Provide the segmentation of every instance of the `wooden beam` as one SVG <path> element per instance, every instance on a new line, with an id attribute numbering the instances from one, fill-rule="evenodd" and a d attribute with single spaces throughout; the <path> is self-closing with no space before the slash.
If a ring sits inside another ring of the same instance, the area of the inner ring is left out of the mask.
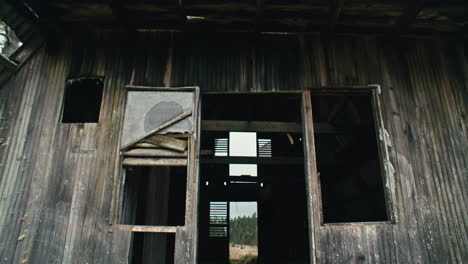
<path id="1" fill-rule="evenodd" d="M 192 111 L 188 111 L 190 112 L 183 113 L 179 115 L 173 119 L 170 120 L 156 128 L 152 130 L 148 133 L 131 141 L 125 145 L 121 147 L 121 150 L 125 150 L 125 149 L 142 140 L 157 132 L 178 122 L 192 115 Z"/>
<path id="2" fill-rule="evenodd" d="M 417 16 L 422 9 L 423 9 L 426 2 L 426 0 L 411 0 L 401 16 L 398 19 L 395 24 L 394 33 L 396 35 L 401 35 L 401 34 L 406 32 L 409 28 L 416 20 Z"/>
<path id="3" fill-rule="evenodd" d="M 156 233 L 176 233 L 178 227 L 176 226 L 156 226 L 136 225 L 114 225 L 117 229 L 130 231 L 133 232 L 137 232 Z"/>
<path id="4" fill-rule="evenodd" d="M 373 3 L 364 4 L 360 1 L 347 1 L 344 6 L 344 0 L 314 1 L 282 1 L 282 3 L 272 3 L 259 0 L 249 3 L 245 1 L 241 3 L 234 1 L 212 1 L 212 3 L 193 3 L 189 1 L 182 2 L 178 1 L 173 2 L 167 1 L 160 2 L 148 1 L 126 2 L 122 5 L 126 13 L 127 23 L 138 30 L 166 30 L 209 31 L 252 32 L 252 23 L 256 24 L 256 29 L 265 32 L 295 32 L 299 33 L 322 32 L 329 29 L 348 34 L 352 32 L 358 34 L 382 34 L 394 28 L 389 22 L 406 8 L 401 1 L 388 1 L 388 3 Z M 50 7 L 58 10 L 61 24 L 87 24 L 105 28 L 120 27 L 113 18 L 113 12 L 108 3 L 100 1 L 76 1 L 55 0 L 48 2 Z M 428 23 L 428 28 L 421 28 L 417 30 L 423 34 L 432 34 L 444 31 L 458 31 L 461 26 L 455 23 L 439 29 L 438 25 L 447 24 L 447 20 L 439 19 L 446 16 L 450 22 L 462 15 L 456 10 L 463 10 L 463 4 L 459 1 L 447 3 L 432 3 L 428 1 L 427 7 L 436 14 L 444 14 L 426 18 L 424 23 Z M 180 25 L 181 17 L 187 10 L 196 14 L 203 14 L 207 19 L 206 23 L 187 23 Z M 340 15 L 345 7 L 353 11 L 346 18 L 340 19 Z M 339 29 L 335 28 L 338 22 L 344 26 Z"/>
<path id="5" fill-rule="evenodd" d="M 219 120 L 202 120 L 202 131 L 232 131 L 255 132 L 301 132 L 302 127 L 300 123 L 288 122 L 277 122 L 255 121 L 241 121 Z"/>
<path id="6" fill-rule="evenodd" d="M 220 120 L 202 120 L 202 131 L 231 131 L 254 132 L 278 132 L 301 133 L 302 131 L 302 126 L 300 123 L 292 122 L 280 122 L 258 121 L 242 121 Z M 340 133 L 340 130 L 336 128 L 332 125 L 328 123 L 320 123 L 322 122 L 314 124 L 316 133 L 322 134 L 333 133 Z"/>
<path id="7" fill-rule="evenodd" d="M 304 163 L 304 157 L 220 157 L 216 157 L 202 157 L 199 163 L 206 164 L 300 164 Z"/>
<path id="8" fill-rule="evenodd" d="M 182 158 L 187 157 L 187 151 L 181 152 L 163 149 L 143 148 L 135 148 L 137 149 L 132 149 L 125 152 L 124 151 L 124 156 L 135 157 L 173 157 Z"/>
<path id="9" fill-rule="evenodd" d="M 126 166 L 187 166 L 187 159 L 167 158 L 125 158 L 123 161 L 123 165 Z"/>
<path id="10" fill-rule="evenodd" d="M 181 152 L 184 152 L 187 147 L 187 141 L 170 137 L 161 135 L 153 135 L 142 140 L 145 141 L 143 142 L 152 144 L 157 147 L 160 147 L 169 149 Z"/>

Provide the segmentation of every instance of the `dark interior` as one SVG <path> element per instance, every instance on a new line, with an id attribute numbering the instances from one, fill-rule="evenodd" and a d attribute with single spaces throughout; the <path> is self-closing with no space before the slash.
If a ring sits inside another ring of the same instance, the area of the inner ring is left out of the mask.
<path id="1" fill-rule="evenodd" d="M 175 234 L 163 233 L 132 233 L 132 245 L 130 254 L 129 259 L 130 260 L 129 264 L 151 264 L 155 263 L 162 264 L 174 264 L 175 242 Z"/>
<path id="2" fill-rule="evenodd" d="M 78 79 L 68 80 L 65 91 L 62 120 L 62 123 L 98 123 L 103 91 L 103 82 L 101 78 L 80 78 Z"/>
<path id="3" fill-rule="evenodd" d="M 382 178 L 372 105 L 370 93 L 326 95 L 313 94 L 312 102 L 314 125 L 327 124 L 336 130 L 332 133 L 321 133 L 316 130 L 315 137 L 317 167 L 320 177 L 323 217 L 323 223 L 384 221 L 388 220 Z"/>
<path id="4" fill-rule="evenodd" d="M 185 222 L 186 172 L 186 167 L 161 167 L 135 166 L 133 167 L 125 167 L 125 181 L 123 195 L 121 220 L 121 224 L 136 225 L 171 226 L 183 226 Z"/>
<path id="5" fill-rule="evenodd" d="M 257 201 L 258 223 L 258 256 L 257 263 L 309 263 L 309 250 L 306 194 L 302 138 L 302 133 L 296 132 L 287 133 L 283 132 L 257 132 L 257 139 L 271 139 L 271 157 L 244 159 L 245 163 L 257 164 L 258 170 L 258 177 L 243 177 L 241 182 L 237 176 L 229 176 L 229 164 L 234 164 L 228 159 L 222 162 L 211 154 L 205 155 L 201 158 L 200 178 L 201 176 L 199 216 L 199 263 L 228 263 L 229 253 L 229 236 L 223 236 L 210 237 L 209 208 L 211 201 Z M 204 95 L 202 107 L 202 127 L 205 120 L 275 121 L 301 123 L 301 94 L 286 93 L 284 94 L 270 94 Z M 202 150 L 214 150 L 215 139 L 224 138 L 229 138 L 229 131 L 202 131 Z"/>

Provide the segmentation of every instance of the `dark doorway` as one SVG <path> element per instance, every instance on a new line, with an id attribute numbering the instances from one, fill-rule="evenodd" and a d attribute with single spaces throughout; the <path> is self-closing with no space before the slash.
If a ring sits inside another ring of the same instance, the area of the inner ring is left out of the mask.
<path id="1" fill-rule="evenodd" d="M 231 259 L 231 263 L 309 263 L 309 233 L 307 213 L 306 191 L 302 137 L 301 102 L 301 93 L 265 94 L 254 94 L 207 94 L 203 96 L 201 147 L 199 225 L 199 263 L 229 263 L 230 253 L 230 239 L 237 239 L 235 245 L 242 249 L 250 248 L 247 254 Z M 241 202 L 255 203 L 257 209 L 254 215 L 245 211 L 242 227 L 230 217 L 233 204 Z M 252 256 L 256 246 L 259 257 Z M 256 230 L 252 227 L 257 220 Z M 229 232 L 237 232 L 234 236 Z M 230 225 L 236 225 L 233 229 Z"/>

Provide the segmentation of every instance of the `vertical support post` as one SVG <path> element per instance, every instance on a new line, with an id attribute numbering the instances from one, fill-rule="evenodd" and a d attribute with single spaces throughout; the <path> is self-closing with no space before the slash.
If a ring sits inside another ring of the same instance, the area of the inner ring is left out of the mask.
<path id="1" fill-rule="evenodd" d="M 310 263 L 316 264 L 316 246 L 315 235 L 316 226 L 320 224 L 319 212 L 318 210 L 320 202 L 320 196 L 318 190 L 318 179 L 316 161 L 315 151 L 314 132 L 312 111 L 311 92 L 309 91 L 305 91 L 302 96 L 302 109 L 303 129 L 304 147 L 305 167 L 307 202 L 309 229 L 310 260 Z"/>
<path id="2" fill-rule="evenodd" d="M 199 159 L 201 118 L 200 115 L 200 97 L 199 88 L 197 87 L 195 91 L 195 95 L 193 117 L 193 122 L 194 134 L 189 139 L 188 151 L 187 178 L 186 201 L 185 222 L 185 226 L 177 228 L 176 235 L 174 263 L 196 263 L 197 255 L 198 233 L 198 212 L 199 190 Z"/>

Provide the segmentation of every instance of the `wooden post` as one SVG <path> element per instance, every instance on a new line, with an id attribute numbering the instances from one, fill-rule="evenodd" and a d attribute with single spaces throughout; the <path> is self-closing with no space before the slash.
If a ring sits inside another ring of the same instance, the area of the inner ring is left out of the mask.
<path id="1" fill-rule="evenodd" d="M 312 111 L 311 94 L 310 90 L 303 93 L 302 100 L 303 135 L 304 141 L 305 168 L 306 176 L 307 202 L 309 226 L 310 261 L 312 263 L 316 263 L 315 229 L 317 225 L 320 225 L 319 213 L 317 209 L 320 209 L 320 200 L 317 171 L 315 151 L 314 132 Z"/>

